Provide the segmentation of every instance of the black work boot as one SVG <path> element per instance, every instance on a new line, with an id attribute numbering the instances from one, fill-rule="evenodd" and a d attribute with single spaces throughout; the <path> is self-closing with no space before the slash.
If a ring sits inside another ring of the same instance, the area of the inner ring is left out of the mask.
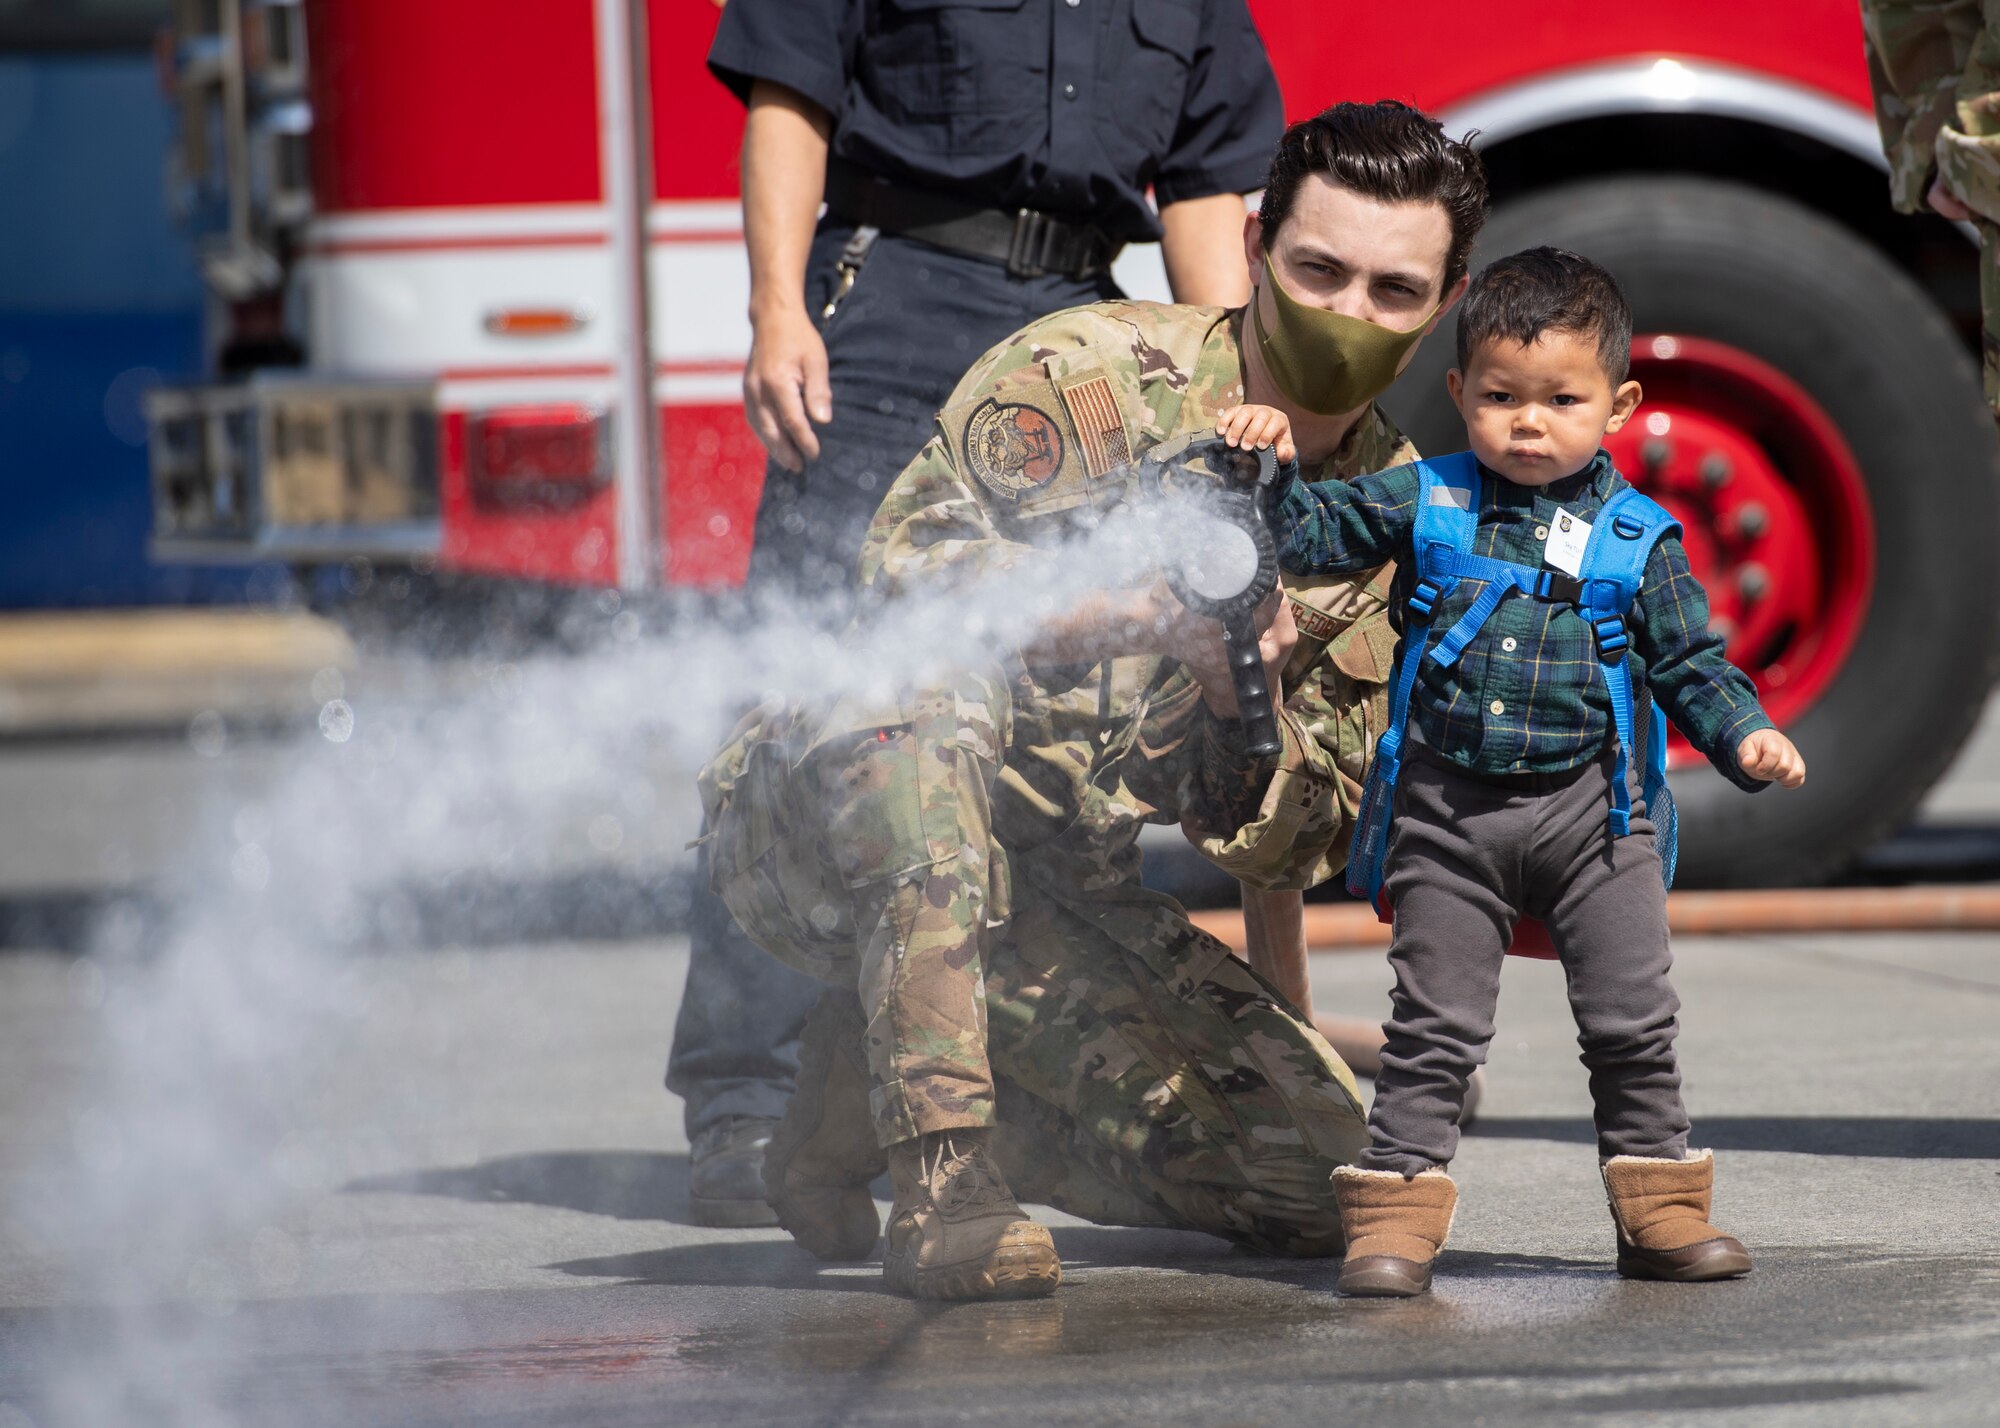
<path id="1" fill-rule="evenodd" d="M 763 1176 L 766 1198 L 780 1225 L 806 1250 L 822 1260 L 859 1260 L 871 1254 L 880 1235 L 880 1218 L 867 1185 L 887 1169 L 887 1160 L 875 1137 L 864 1046 L 865 1024 L 854 992 L 834 987 L 821 996 L 803 1025 L 797 1088 L 764 1154 Z"/>
<path id="2" fill-rule="evenodd" d="M 766 1118 L 727 1116 L 695 1135 L 690 1154 L 689 1193 L 692 1216 L 697 1225 L 728 1228 L 773 1227 L 778 1221 L 765 1200 L 761 1170 L 764 1154 L 777 1122 Z"/>

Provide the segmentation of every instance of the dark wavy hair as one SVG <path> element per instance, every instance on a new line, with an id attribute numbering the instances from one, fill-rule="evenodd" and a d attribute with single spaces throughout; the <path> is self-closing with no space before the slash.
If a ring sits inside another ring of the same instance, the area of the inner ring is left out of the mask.
<path id="1" fill-rule="evenodd" d="M 1601 365 L 1615 388 L 1625 380 L 1630 366 L 1632 319 L 1629 305 L 1614 277 L 1596 262 L 1568 250 L 1543 246 L 1499 258 L 1482 269 L 1472 282 L 1460 311 L 1456 342 L 1457 364 L 1464 371 L 1471 353 L 1482 344 L 1503 339 L 1530 346 L 1545 332 L 1553 331 L 1595 341 Z"/>
<path id="2" fill-rule="evenodd" d="M 1311 173 L 1322 173 L 1353 192 L 1384 202 L 1434 202 L 1445 208 L 1451 233 L 1444 283 L 1447 289 L 1467 271 L 1471 251 L 1487 216 L 1488 190 L 1482 162 L 1470 145 L 1471 134 L 1461 141 L 1446 137 L 1441 124 L 1420 110 L 1393 99 L 1370 103 L 1344 102 L 1287 128 L 1272 159 L 1259 212 L 1262 238 L 1267 250 L 1293 207 L 1300 183 Z"/>

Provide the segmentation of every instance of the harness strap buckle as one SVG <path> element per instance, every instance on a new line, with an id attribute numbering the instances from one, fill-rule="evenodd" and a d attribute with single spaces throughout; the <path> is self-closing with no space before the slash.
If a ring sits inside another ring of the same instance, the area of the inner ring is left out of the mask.
<path id="1" fill-rule="evenodd" d="M 1607 656 L 1620 653 L 1627 649 L 1629 642 L 1624 622 L 1621 617 L 1611 616 L 1595 620 L 1592 626 L 1601 655 Z"/>
<path id="2" fill-rule="evenodd" d="M 1538 572 L 1533 593 L 1535 598 L 1549 602 L 1581 604 L 1583 592 L 1583 583 L 1581 579 L 1553 570 L 1544 569 Z"/>

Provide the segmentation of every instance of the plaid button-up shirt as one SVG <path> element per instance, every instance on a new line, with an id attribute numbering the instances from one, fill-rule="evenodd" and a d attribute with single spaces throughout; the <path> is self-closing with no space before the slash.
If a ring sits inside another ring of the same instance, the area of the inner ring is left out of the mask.
<path id="1" fill-rule="evenodd" d="M 1573 604 L 1514 595 L 1506 597 L 1455 665 L 1423 664 L 1412 694 L 1411 716 L 1431 750 L 1471 772 L 1495 775 L 1560 772 L 1596 759 L 1615 732 L 1594 635 Z M 1742 773 L 1735 752 L 1744 736 L 1770 725 L 1749 678 L 1725 659 L 1722 639 L 1708 629 L 1709 608 L 1680 540 L 1671 533 L 1657 541 L 1633 608 L 1627 615 L 1630 666 L 1672 720 L 1727 778 L 1751 792 L 1763 786 Z M 1398 562 L 1392 618 L 1400 632 L 1416 575 L 1412 544 L 1419 485 L 1416 465 L 1403 465 L 1346 482 L 1293 483 L 1283 498 L 1277 531 L 1284 568 L 1298 574 L 1363 570 L 1392 557 Z M 1594 522 L 1606 501 L 1627 484 L 1601 449 L 1588 468 L 1542 488 L 1521 487 L 1481 466 L 1483 489 L 1473 552 L 1537 569 L 1559 508 Z M 1477 597 L 1485 582 L 1464 578 L 1436 608 L 1431 629 L 1435 637 L 1451 627 Z"/>

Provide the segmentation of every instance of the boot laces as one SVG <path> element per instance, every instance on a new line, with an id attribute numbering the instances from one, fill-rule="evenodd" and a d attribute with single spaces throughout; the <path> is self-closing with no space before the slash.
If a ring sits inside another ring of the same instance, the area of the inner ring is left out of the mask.
<path id="1" fill-rule="evenodd" d="M 941 1213 L 951 1214 L 1002 1204 L 1010 1197 L 1004 1182 L 981 1146 L 955 1144 L 948 1134 L 937 1137 L 932 1162 L 925 1167 L 934 1202 Z"/>

